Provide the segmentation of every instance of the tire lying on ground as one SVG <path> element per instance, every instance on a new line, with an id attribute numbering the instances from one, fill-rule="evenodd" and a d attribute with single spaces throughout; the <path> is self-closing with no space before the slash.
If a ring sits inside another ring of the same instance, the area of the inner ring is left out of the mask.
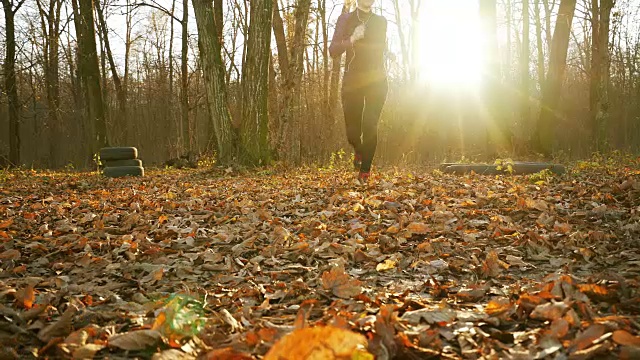
<path id="1" fill-rule="evenodd" d="M 131 166 L 142 167 L 142 161 L 139 159 L 129 159 L 125 160 L 108 160 L 102 161 L 102 164 L 104 168 L 112 167 Z"/>
<path id="2" fill-rule="evenodd" d="M 109 147 L 105 148 L 102 148 L 99 153 L 101 161 L 118 160 L 124 160 L 137 159 L 138 155 L 137 148 L 133 147 Z"/>
<path id="3" fill-rule="evenodd" d="M 134 176 L 144 176 L 144 168 L 137 166 L 121 166 L 117 167 L 106 167 L 103 171 L 103 175 L 107 177 L 112 177 L 117 178 L 115 177 Z"/>

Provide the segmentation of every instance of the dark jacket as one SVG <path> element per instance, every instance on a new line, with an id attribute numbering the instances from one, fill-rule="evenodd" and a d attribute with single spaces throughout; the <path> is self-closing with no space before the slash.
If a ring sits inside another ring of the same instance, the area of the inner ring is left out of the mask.
<path id="1" fill-rule="evenodd" d="M 345 82 L 355 79 L 360 80 L 357 82 L 375 82 L 387 79 L 384 61 L 384 53 L 386 49 L 386 43 L 387 21 L 384 17 L 372 13 L 364 13 L 359 10 L 353 12 L 344 14 L 339 17 L 329 50 L 330 54 L 333 58 L 338 57 L 346 51 L 346 58 L 344 78 Z M 357 26 L 361 24 L 360 20 L 361 18 L 366 24 L 366 29 L 364 38 L 351 45 L 350 38 Z M 371 17 L 368 21 L 366 20 L 370 15 Z M 360 12 L 360 19 L 357 13 Z"/>

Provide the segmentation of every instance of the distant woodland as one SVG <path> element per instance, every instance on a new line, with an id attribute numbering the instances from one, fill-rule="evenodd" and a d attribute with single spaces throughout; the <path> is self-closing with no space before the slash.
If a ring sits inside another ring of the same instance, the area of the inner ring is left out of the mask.
<path id="1" fill-rule="evenodd" d="M 222 164 L 264 165 L 277 161 L 293 164 L 324 164 L 339 150 L 347 149 L 340 103 L 341 58 L 330 58 L 328 48 L 338 14 L 354 9 L 350 1 L 322 0 L 3 0 L 0 24 L 0 164 L 45 168 L 91 168 L 96 151 L 105 146 L 136 146 L 145 162 L 160 165 L 169 159 L 190 154 L 207 154 Z M 418 25 L 426 3 L 441 0 L 396 0 L 377 3 L 375 11 L 389 20 L 387 65 L 390 82 L 389 96 L 380 123 L 380 140 L 376 161 L 380 164 L 416 164 L 457 159 L 551 157 L 572 159 L 613 151 L 637 152 L 640 148 L 640 4 L 633 0 L 478 0 L 477 8 L 486 38 L 486 64 L 479 89 L 435 88 L 417 76 L 421 63 Z M 439 30 L 443 37 L 458 24 Z"/>

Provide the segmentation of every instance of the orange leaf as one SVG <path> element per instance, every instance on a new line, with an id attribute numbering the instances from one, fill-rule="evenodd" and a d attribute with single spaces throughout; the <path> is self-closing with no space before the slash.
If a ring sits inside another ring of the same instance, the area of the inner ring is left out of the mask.
<path id="1" fill-rule="evenodd" d="M 300 329 L 284 337 L 273 346 L 263 359 L 266 360 L 287 360 L 310 359 L 351 359 L 355 358 L 359 355 L 365 356 L 370 355 L 365 350 L 368 344 L 367 340 L 363 335 L 343 329 L 328 326 L 326 327 L 320 327 Z"/>
<path id="2" fill-rule="evenodd" d="M 254 347 L 260 343 L 260 339 L 258 335 L 254 332 L 252 331 L 250 331 L 246 333 L 245 338 L 247 345 Z"/>
<path id="3" fill-rule="evenodd" d="M 4 229 L 9 227 L 13 222 L 13 218 L 10 218 L 4 221 L 0 222 L 0 229 Z"/>
<path id="4" fill-rule="evenodd" d="M 35 300 L 35 295 L 34 286 L 29 284 L 25 288 L 20 290 L 15 293 L 15 296 L 17 303 L 27 309 L 31 309 Z"/>
<path id="5" fill-rule="evenodd" d="M 258 332 L 258 334 L 261 340 L 265 342 L 270 343 L 274 341 L 278 332 L 275 328 L 261 328 Z"/>
<path id="6" fill-rule="evenodd" d="M 324 289 L 330 290 L 338 297 L 346 299 L 352 298 L 362 293 L 362 288 L 359 281 L 350 278 L 350 276 L 344 272 L 343 268 L 334 267 L 329 271 L 325 271 L 322 276 L 322 281 Z"/>
<path id="7" fill-rule="evenodd" d="M 414 234 L 424 234 L 428 233 L 429 229 L 428 225 L 423 223 L 421 223 L 413 222 L 408 225 L 406 229 L 409 231 Z"/>
<path id="8" fill-rule="evenodd" d="M 635 336 L 624 330 L 618 330 L 613 332 L 613 336 L 612 337 L 613 341 L 620 345 L 640 347 L 640 336 Z"/>
<path id="9" fill-rule="evenodd" d="M 594 324 L 588 328 L 583 332 L 574 340 L 569 352 L 572 352 L 582 350 L 587 348 L 591 346 L 595 340 L 599 339 L 604 334 L 606 329 L 604 325 L 598 324 Z"/>
<path id="10" fill-rule="evenodd" d="M 562 318 L 553 321 L 550 328 L 549 333 L 552 336 L 558 339 L 560 339 L 566 336 L 569 330 L 569 325 L 568 321 Z"/>
<path id="11" fill-rule="evenodd" d="M 228 348 L 219 349 L 211 351 L 204 356 L 204 360 L 253 360 L 254 358 L 248 354 L 238 352 L 229 346 Z"/>
<path id="12" fill-rule="evenodd" d="M 9 236 L 6 231 L 0 231 L 0 237 L 7 239 L 9 239 Z"/>
<path id="13" fill-rule="evenodd" d="M 162 279 L 164 272 L 164 268 L 160 268 L 153 273 L 153 277 L 156 281 L 160 281 Z"/>
<path id="14" fill-rule="evenodd" d="M 491 300 L 486 306 L 485 311 L 488 315 L 493 315 L 491 316 L 498 315 L 504 313 L 508 311 L 512 308 L 512 303 L 508 299 L 504 298 L 495 300 Z"/>
<path id="15" fill-rule="evenodd" d="M 23 216 L 26 219 L 30 220 L 34 220 L 36 218 L 36 214 L 34 213 L 24 213 Z"/>

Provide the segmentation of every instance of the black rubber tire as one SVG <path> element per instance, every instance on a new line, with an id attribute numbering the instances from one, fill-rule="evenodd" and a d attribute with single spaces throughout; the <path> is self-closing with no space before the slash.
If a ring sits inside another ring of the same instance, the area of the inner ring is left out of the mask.
<path id="1" fill-rule="evenodd" d="M 134 147 L 110 147 L 106 148 L 102 148 L 100 151 L 100 161 L 117 160 L 124 160 L 137 159 L 138 155 L 138 150 Z"/>
<path id="2" fill-rule="evenodd" d="M 108 167 L 103 170 L 103 175 L 107 177 L 113 177 L 113 178 L 129 176 L 144 176 L 144 168 L 136 166 L 121 166 L 119 167 Z"/>
<path id="3" fill-rule="evenodd" d="M 114 167 L 131 166 L 142 167 L 142 161 L 139 159 L 128 159 L 126 160 L 106 160 L 102 162 L 103 167 Z"/>
<path id="4" fill-rule="evenodd" d="M 488 164 L 453 164 L 445 167 L 443 171 L 446 173 L 455 174 L 464 174 L 472 172 L 472 171 L 478 174 L 489 175 L 502 175 L 509 174 L 518 175 L 533 174 L 541 171 L 547 169 L 556 174 L 563 174 L 565 171 L 565 167 L 557 164 L 523 162 L 516 162 L 511 164 L 512 172 L 505 171 L 508 165 L 503 165 L 501 170 L 497 169 L 498 165 Z"/>

